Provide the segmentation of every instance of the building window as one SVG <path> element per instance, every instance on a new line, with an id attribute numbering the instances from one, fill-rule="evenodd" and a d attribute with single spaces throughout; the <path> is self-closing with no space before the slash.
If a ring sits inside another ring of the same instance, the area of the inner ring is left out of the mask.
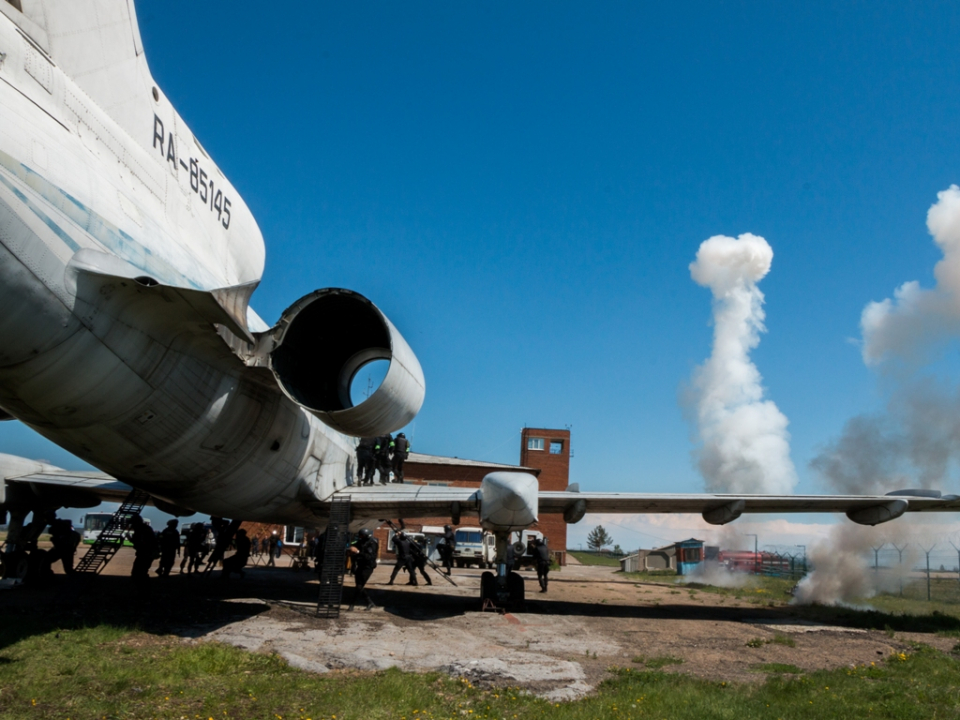
<path id="1" fill-rule="evenodd" d="M 527 441 L 527 450 L 536 450 L 540 451 L 544 450 L 544 438 L 529 437 Z"/>
<path id="2" fill-rule="evenodd" d="M 304 538 L 304 527 L 285 526 L 283 540 L 287 544 L 298 544 L 302 542 Z"/>
<path id="3" fill-rule="evenodd" d="M 563 440 L 552 440 L 550 443 L 550 454 L 563 454 Z"/>

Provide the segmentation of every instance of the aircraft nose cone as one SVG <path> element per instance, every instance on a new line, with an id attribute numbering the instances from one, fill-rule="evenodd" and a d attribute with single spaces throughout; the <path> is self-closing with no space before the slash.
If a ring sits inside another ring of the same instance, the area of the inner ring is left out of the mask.
<path id="1" fill-rule="evenodd" d="M 480 523 L 483 528 L 492 531 L 510 531 L 524 529 L 538 520 L 538 481 L 534 476 L 527 473 L 507 472 L 496 472 L 486 475 L 481 484 L 481 500 Z"/>

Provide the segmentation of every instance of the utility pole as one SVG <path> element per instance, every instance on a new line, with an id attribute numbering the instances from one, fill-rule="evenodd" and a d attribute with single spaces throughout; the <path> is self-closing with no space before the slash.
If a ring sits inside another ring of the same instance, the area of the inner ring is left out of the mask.
<path id="1" fill-rule="evenodd" d="M 754 537 L 755 543 L 755 547 L 754 562 L 755 568 L 754 572 L 758 575 L 760 574 L 760 565 L 758 553 L 758 534 L 744 533 L 743 536 L 750 536 Z"/>

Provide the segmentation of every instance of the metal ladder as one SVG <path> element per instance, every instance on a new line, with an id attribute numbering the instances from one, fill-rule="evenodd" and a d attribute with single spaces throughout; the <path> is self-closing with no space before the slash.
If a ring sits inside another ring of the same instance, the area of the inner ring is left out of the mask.
<path id="1" fill-rule="evenodd" d="M 345 570 L 346 548 L 349 537 L 350 507 L 350 497 L 335 497 L 331 505 L 330 518 L 326 533 L 326 538 L 320 576 L 319 595 L 316 617 L 334 619 L 339 617 L 342 598 L 342 593 Z"/>
<path id="2" fill-rule="evenodd" d="M 123 535 L 131 516 L 140 512 L 151 497 L 148 493 L 137 489 L 133 489 L 115 513 L 84 556 L 79 562 L 75 569 L 76 573 L 98 574 L 114 556 L 123 544 Z"/>

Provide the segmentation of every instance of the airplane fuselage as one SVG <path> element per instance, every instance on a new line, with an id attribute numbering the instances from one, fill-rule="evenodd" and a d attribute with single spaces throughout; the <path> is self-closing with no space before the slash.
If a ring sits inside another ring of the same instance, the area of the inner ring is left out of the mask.
<path id="1" fill-rule="evenodd" d="M 4 15 L 0 16 L 0 265 L 0 408 L 57 444 L 103 470 L 173 504 L 212 515 L 303 524 L 322 524 L 310 506 L 353 481 L 353 440 L 333 430 L 281 393 L 266 370 L 249 367 L 228 352 L 215 333 L 174 332 L 160 335 L 135 322 L 99 323 L 95 300 L 84 295 L 70 264 L 82 252 L 118 258 L 162 284 L 204 290 L 257 284 L 263 271 L 263 239 L 248 208 L 156 86 L 109 114 Z M 98 288 L 99 298 L 130 289 L 108 283 Z M 252 312 L 248 326 L 253 332 L 267 329 Z M 113 119 L 120 113 L 129 120 L 122 125 Z"/>

